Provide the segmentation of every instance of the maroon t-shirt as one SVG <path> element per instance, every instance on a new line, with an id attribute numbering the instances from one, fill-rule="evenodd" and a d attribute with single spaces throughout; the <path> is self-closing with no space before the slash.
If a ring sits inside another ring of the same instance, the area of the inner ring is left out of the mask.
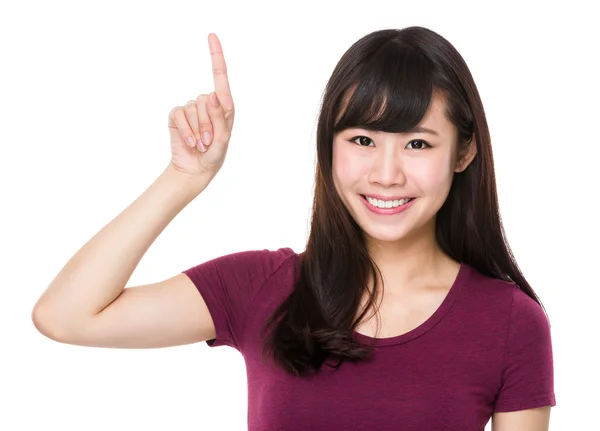
<path id="1" fill-rule="evenodd" d="M 306 377 L 296 377 L 289 375 L 269 361 L 261 362 L 262 339 L 260 333 L 268 317 L 292 290 L 299 271 L 299 255 L 289 248 L 274 250 L 258 250 L 239 252 L 219 257 L 183 271 L 193 281 L 206 303 L 215 325 L 216 338 L 205 342 L 212 347 L 226 345 L 237 349 L 243 356 L 246 365 L 248 389 L 248 431 L 371 430 L 385 431 L 410 430 L 483 430 L 493 412 L 503 412 L 555 405 L 552 345 L 549 322 L 542 308 L 514 284 L 485 276 L 469 265 L 462 263 L 457 278 L 439 308 L 421 325 L 399 336 L 375 339 L 376 347 L 372 361 L 357 363 L 345 362 L 336 370 L 324 364 L 320 372 Z M 354 331 L 357 340 L 370 341 L 370 337 Z"/>

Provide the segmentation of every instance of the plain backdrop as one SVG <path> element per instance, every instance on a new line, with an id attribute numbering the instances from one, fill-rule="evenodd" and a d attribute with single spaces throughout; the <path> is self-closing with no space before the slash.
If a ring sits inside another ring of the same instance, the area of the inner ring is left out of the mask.
<path id="1" fill-rule="evenodd" d="M 303 3 L 243 1 L 51 1 L 2 2 L 0 9 L 1 292 L 0 429 L 13 431 L 43 429 L 80 430 L 246 430 L 247 400 L 245 365 L 239 352 L 226 346 L 211 349 L 203 343 L 165 349 L 127 350 L 70 346 L 49 340 L 36 331 L 30 318 L 33 304 L 72 255 L 143 192 L 163 170 L 171 157 L 166 122 L 170 109 L 214 88 L 206 35 L 214 31 L 222 42 L 237 114 L 226 162 L 212 184 L 174 219 L 150 248 L 127 283 L 131 286 L 161 281 L 211 258 L 242 250 L 289 247 L 302 252 L 307 237 L 314 175 L 316 122 L 321 95 L 335 64 L 352 43 L 372 31 L 420 24 L 445 36 L 466 59 L 482 97 L 491 131 L 501 213 L 507 238 L 524 273 L 548 311 L 552 328 L 557 406 L 552 409 L 550 430 L 591 429 L 597 425 L 598 352 L 598 241 L 599 137 L 598 28 L 591 2 L 575 1 L 556 3 L 519 1 L 515 3 L 362 1 Z"/>

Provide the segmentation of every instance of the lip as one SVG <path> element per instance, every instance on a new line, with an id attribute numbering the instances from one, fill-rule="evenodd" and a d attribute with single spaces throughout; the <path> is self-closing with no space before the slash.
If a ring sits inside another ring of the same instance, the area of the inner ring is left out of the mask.
<path id="1" fill-rule="evenodd" d="M 413 198 L 412 200 L 405 204 L 395 208 L 386 208 L 382 209 L 370 204 L 364 195 L 360 195 L 362 201 L 365 205 L 371 212 L 381 215 L 390 215 L 397 214 L 411 207 L 414 202 L 415 202 L 417 198 Z"/>

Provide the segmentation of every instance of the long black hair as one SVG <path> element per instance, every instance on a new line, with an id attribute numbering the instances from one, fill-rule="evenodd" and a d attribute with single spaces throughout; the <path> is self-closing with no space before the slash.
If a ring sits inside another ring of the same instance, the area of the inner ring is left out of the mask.
<path id="1" fill-rule="evenodd" d="M 388 29 L 372 32 L 354 43 L 344 54 L 336 66 L 326 86 L 319 116 L 317 132 L 317 161 L 310 233 L 305 251 L 301 255 L 299 278 L 292 293 L 268 319 L 263 333 L 268 332 L 263 350 L 263 360 L 267 352 L 286 372 L 297 376 L 320 368 L 329 357 L 338 360 L 338 367 L 344 360 L 359 361 L 368 359 L 374 347 L 361 344 L 352 338 L 352 332 L 375 303 L 380 272 L 368 252 L 362 231 L 346 208 L 336 191 L 332 175 L 333 134 L 350 127 L 361 127 L 392 133 L 406 132 L 418 124 L 426 113 L 435 94 L 443 96 L 446 117 L 456 127 L 459 153 L 475 138 L 477 155 L 465 170 L 455 174 L 446 201 L 437 213 L 435 230 L 436 240 L 442 250 L 454 260 L 470 265 L 485 275 L 515 283 L 541 306 L 541 302 L 521 272 L 506 240 L 499 209 L 490 135 L 483 106 L 471 73 L 459 52 L 442 36 L 426 28 L 414 26 L 402 29 Z M 369 280 L 375 280 L 375 285 L 361 314 L 355 319 Z"/>

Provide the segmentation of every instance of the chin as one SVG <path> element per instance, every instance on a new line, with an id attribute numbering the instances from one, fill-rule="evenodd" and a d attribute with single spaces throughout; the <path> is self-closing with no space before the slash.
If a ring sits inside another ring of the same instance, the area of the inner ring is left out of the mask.
<path id="1" fill-rule="evenodd" d="M 423 225 L 419 223 L 415 224 L 413 220 L 408 220 L 397 223 L 376 223 L 360 217 L 358 224 L 367 239 L 374 241 L 385 243 L 393 243 L 402 241 L 413 240 L 421 235 L 426 235 L 429 229 L 429 225 L 433 220 Z"/>
<path id="2" fill-rule="evenodd" d="M 391 243 L 400 241 L 408 236 L 408 232 L 401 228 L 384 227 L 376 229 L 371 227 L 361 226 L 366 238 L 373 241 L 382 242 L 387 242 Z"/>

